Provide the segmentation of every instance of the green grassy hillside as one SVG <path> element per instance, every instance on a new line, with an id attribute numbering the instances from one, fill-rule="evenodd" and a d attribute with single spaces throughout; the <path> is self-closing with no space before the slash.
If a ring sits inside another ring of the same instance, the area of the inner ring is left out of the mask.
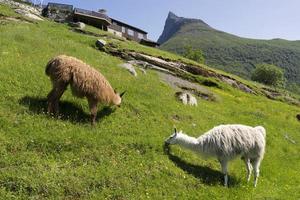
<path id="1" fill-rule="evenodd" d="M 138 77 L 133 77 L 125 70 L 116 66 L 124 61 L 95 49 L 96 37 L 75 33 L 66 25 L 46 21 L 35 23 L 6 20 L 13 12 L 5 6 L 0 5 L 1 20 L 0 31 L 0 168 L 0 199 L 300 199 L 300 153 L 300 124 L 294 116 L 300 112 L 300 108 L 282 102 L 270 100 L 264 97 L 247 94 L 233 88 L 227 90 L 205 87 L 219 97 L 218 102 L 199 100 L 198 108 L 181 105 L 174 97 L 175 90 L 162 81 L 153 70 L 144 75 L 138 71 Z M 223 187 L 219 164 L 215 159 L 205 159 L 178 147 L 172 147 L 170 155 L 165 154 L 162 147 L 165 138 L 171 134 L 174 125 L 193 136 L 198 136 L 218 124 L 236 123 L 251 125 L 263 125 L 267 131 L 267 149 L 261 168 L 261 176 L 257 188 L 253 188 L 252 183 L 246 184 L 246 169 L 240 159 L 234 160 L 230 165 L 229 188 Z M 50 81 L 44 73 L 44 69 L 48 60 L 57 54 L 67 54 L 81 59 L 103 73 L 115 88 L 122 91 L 127 90 L 121 108 L 114 111 L 100 105 L 97 125 L 92 128 L 89 122 L 89 112 L 86 100 L 73 97 L 69 89 L 62 97 L 60 107 L 62 116 L 54 118 L 45 114 L 46 102 L 45 98 L 51 87 Z M 121 47 L 179 59 L 180 57 L 128 41 L 118 42 Z M 295 144 L 284 138 L 287 135 Z"/>
<path id="2" fill-rule="evenodd" d="M 265 40 L 259 40 L 243 38 L 214 29 L 210 27 L 201 20 L 195 20 L 178 17 L 171 13 L 168 17 L 166 22 L 165 29 L 161 37 L 164 36 L 162 41 L 161 49 L 170 51 L 179 54 L 183 54 L 186 45 L 190 45 L 196 49 L 200 49 L 203 51 L 208 65 L 249 79 L 256 64 L 265 63 L 274 64 L 284 69 L 285 71 L 285 75 L 288 81 L 288 88 L 292 89 L 296 89 L 294 83 L 300 85 L 300 41 L 289 41 L 281 39 Z M 171 29 L 168 27 L 176 27 L 176 29 Z"/>

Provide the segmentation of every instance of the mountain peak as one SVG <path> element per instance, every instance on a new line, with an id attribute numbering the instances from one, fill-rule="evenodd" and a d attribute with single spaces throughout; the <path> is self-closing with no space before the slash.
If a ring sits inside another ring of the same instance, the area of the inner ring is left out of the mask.
<path id="1" fill-rule="evenodd" d="M 168 18 L 178 18 L 178 16 L 174 13 L 171 11 L 169 11 L 167 19 Z"/>
<path id="2" fill-rule="evenodd" d="M 172 37 L 175 33 L 179 31 L 182 26 L 187 24 L 190 23 L 197 23 L 201 26 L 207 28 L 211 28 L 210 26 L 203 21 L 199 19 L 195 19 L 180 17 L 171 11 L 169 11 L 165 24 L 163 32 L 161 36 L 159 37 L 158 42 L 160 44 L 164 43 L 165 42 Z"/>

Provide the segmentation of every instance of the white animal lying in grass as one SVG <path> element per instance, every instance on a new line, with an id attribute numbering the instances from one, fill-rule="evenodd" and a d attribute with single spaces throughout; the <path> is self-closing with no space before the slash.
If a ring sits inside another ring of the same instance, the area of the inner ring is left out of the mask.
<path id="1" fill-rule="evenodd" d="M 178 99 L 185 105 L 197 106 L 198 105 L 197 100 L 192 94 L 185 92 L 178 92 L 175 94 Z"/>
<path id="2" fill-rule="evenodd" d="M 228 184 L 228 161 L 233 159 L 240 155 L 242 159 L 245 163 L 247 168 L 247 181 L 249 181 L 251 174 L 253 168 L 254 170 L 254 187 L 256 187 L 259 175 L 259 167 L 264 155 L 266 141 L 265 143 L 266 133 L 265 128 L 261 126 L 253 127 L 242 125 L 220 125 L 210 130 L 204 134 L 197 138 L 191 137 L 181 132 L 175 131 L 169 138 L 164 141 L 167 146 L 171 144 L 177 144 L 181 146 L 189 149 L 206 156 L 212 156 L 217 158 L 221 165 L 224 176 L 224 185 L 227 186 Z"/>

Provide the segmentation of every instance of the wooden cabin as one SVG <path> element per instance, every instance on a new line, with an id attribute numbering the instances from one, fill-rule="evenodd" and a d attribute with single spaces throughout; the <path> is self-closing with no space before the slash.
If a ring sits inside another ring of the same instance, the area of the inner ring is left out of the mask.
<path id="1" fill-rule="evenodd" d="M 109 30 L 106 28 L 112 24 L 112 23 L 110 18 L 106 15 L 98 12 L 86 10 L 84 9 L 76 8 L 74 9 L 73 18 L 74 22 L 82 22 L 96 27 L 106 31 Z"/>
<path id="2" fill-rule="evenodd" d="M 145 45 L 155 47 L 159 46 L 159 44 L 155 42 L 148 39 L 147 36 L 147 32 L 143 30 L 123 22 L 109 17 L 106 13 L 106 11 L 102 9 L 97 12 L 78 8 L 75 8 L 71 5 L 55 3 L 49 3 L 43 11 L 44 16 L 54 19 L 57 21 L 61 20 L 62 21 L 67 21 L 82 22 L 93 26 L 103 30 L 111 33 L 117 36 L 126 38 L 126 39 L 135 41 Z"/>

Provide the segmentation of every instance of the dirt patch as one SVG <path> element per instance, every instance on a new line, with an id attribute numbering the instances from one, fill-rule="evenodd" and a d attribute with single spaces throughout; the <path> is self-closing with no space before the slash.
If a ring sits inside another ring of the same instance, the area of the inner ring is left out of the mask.
<path id="1" fill-rule="evenodd" d="M 190 82 L 186 80 L 180 78 L 173 75 L 164 73 L 158 72 L 159 76 L 161 79 L 162 80 L 175 89 L 184 90 L 182 91 L 187 91 L 205 100 L 211 101 L 215 101 L 219 98 L 216 95 L 204 87 L 198 84 Z"/>

